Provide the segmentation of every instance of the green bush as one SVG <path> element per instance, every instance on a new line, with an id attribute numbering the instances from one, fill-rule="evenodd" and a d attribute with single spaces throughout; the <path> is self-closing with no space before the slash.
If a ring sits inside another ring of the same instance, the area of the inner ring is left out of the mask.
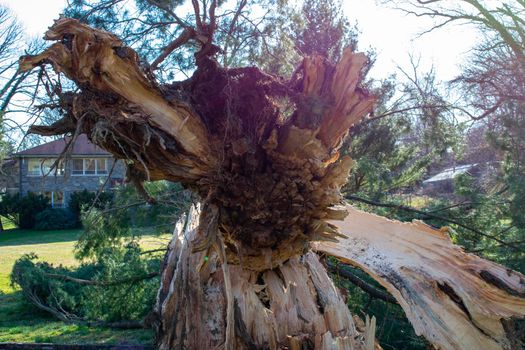
<path id="1" fill-rule="evenodd" d="M 19 228 L 29 229 L 33 228 L 36 222 L 36 215 L 45 210 L 46 209 L 50 208 L 50 203 L 48 198 L 40 194 L 35 194 L 30 192 L 25 196 L 20 198 L 18 205 L 19 223 Z"/>
<path id="2" fill-rule="evenodd" d="M 84 189 L 85 190 L 73 192 L 70 197 L 68 203 L 68 208 L 75 217 L 79 225 L 80 223 L 81 210 L 93 207 L 97 209 L 102 209 L 113 201 L 113 193 L 109 192 L 100 192 L 97 198 L 97 193 L 88 191 Z"/>
<path id="3" fill-rule="evenodd" d="M 35 223 L 34 228 L 37 230 L 46 230 L 69 229 L 75 227 L 77 224 L 77 220 L 74 214 L 68 210 L 59 208 L 55 209 L 49 208 L 39 213 L 35 217 Z"/>
<path id="4" fill-rule="evenodd" d="M 26 229 L 30 229 L 34 228 L 37 215 L 50 207 L 49 199 L 40 194 L 35 194 L 30 192 L 26 196 L 22 197 L 18 195 L 9 195 L 7 194 L 3 196 L 0 202 L 0 215 L 6 216 L 17 224 L 21 228 Z"/>
<path id="5" fill-rule="evenodd" d="M 18 224 L 18 205 L 21 197 L 17 194 L 5 194 L 0 197 L 0 215 L 6 217 L 16 224 Z"/>

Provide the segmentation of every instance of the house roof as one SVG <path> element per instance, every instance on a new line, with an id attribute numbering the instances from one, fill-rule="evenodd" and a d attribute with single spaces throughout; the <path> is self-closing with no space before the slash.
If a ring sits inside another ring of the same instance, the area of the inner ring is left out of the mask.
<path id="1" fill-rule="evenodd" d="M 441 172 L 433 176 L 428 179 L 423 181 L 423 183 L 430 183 L 448 180 L 454 179 L 457 175 L 465 173 L 469 170 L 476 166 L 478 164 L 467 164 L 465 165 L 460 165 L 450 168 L 445 169 Z"/>
<path id="2" fill-rule="evenodd" d="M 62 138 L 16 153 L 15 156 L 24 156 L 28 157 L 45 156 L 57 156 L 61 154 L 65 148 L 70 138 Z M 111 155 L 110 153 L 97 146 L 90 142 L 85 134 L 80 134 L 76 139 L 71 154 L 72 156 L 79 155 L 89 155 L 100 156 L 104 155 L 106 156 Z"/>

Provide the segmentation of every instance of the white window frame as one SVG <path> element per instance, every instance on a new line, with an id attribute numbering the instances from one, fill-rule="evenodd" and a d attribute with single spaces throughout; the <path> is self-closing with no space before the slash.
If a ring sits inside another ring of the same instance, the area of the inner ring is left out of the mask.
<path id="1" fill-rule="evenodd" d="M 64 176 L 65 170 L 63 161 L 60 161 L 56 167 L 51 169 L 47 172 L 44 173 L 44 162 L 50 162 L 52 166 L 56 162 L 57 158 L 27 158 L 27 176 L 30 177 L 56 176 Z M 33 160 L 39 163 L 39 173 L 37 174 L 31 172 L 30 164 Z"/>
<path id="2" fill-rule="evenodd" d="M 65 192 L 63 191 L 51 191 L 52 195 L 51 204 L 52 208 L 63 208 L 65 207 L 64 203 L 65 199 Z M 57 207 L 55 204 L 55 197 L 57 193 L 58 192 L 62 193 L 62 203 L 61 205 Z"/>
<path id="3" fill-rule="evenodd" d="M 109 166 L 108 158 L 94 158 L 95 160 L 96 174 L 100 176 L 108 175 L 109 173 L 108 165 Z M 103 160 L 104 162 L 104 173 L 99 173 L 98 162 L 99 160 Z"/>
<path id="4" fill-rule="evenodd" d="M 51 194 L 51 207 L 54 208 L 64 208 L 65 206 L 65 193 L 64 191 L 42 191 L 38 193 L 45 196 L 45 193 L 47 192 Z M 60 206 L 56 206 L 55 203 L 55 197 L 57 192 L 63 193 L 62 194 L 62 203 Z"/>
<path id="5" fill-rule="evenodd" d="M 71 175 L 74 176 L 84 176 L 84 159 L 82 158 L 72 158 L 70 164 L 71 162 L 70 167 Z M 82 169 L 80 174 L 75 174 L 74 171 L 74 162 L 80 160 L 82 161 Z"/>
<path id="6" fill-rule="evenodd" d="M 72 176 L 105 176 L 109 174 L 108 168 L 109 158 L 91 157 L 87 157 L 89 158 L 73 158 L 71 162 L 71 172 Z M 74 174 L 73 171 L 73 160 L 79 160 L 77 159 L 82 159 L 82 174 Z M 90 159 L 94 160 L 95 168 L 95 173 L 91 174 L 86 174 L 86 159 Z M 102 159 L 104 160 L 105 168 L 105 172 L 103 173 L 99 173 L 98 165 L 98 161 L 100 160 Z"/>

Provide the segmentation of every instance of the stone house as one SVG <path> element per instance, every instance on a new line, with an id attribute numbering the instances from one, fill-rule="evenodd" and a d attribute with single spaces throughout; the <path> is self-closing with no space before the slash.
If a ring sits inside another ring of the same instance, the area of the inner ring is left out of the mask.
<path id="1" fill-rule="evenodd" d="M 4 165 L 4 182 L 3 186 L 4 192 L 16 192 L 23 196 L 30 192 L 45 194 L 50 199 L 52 207 L 66 207 L 72 192 L 81 191 L 85 189 L 89 191 L 110 190 L 115 186 L 122 183 L 125 176 L 125 164 L 121 161 L 115 160 L 111 154 L 91 143 L 85 135 L 79 135 L 76 140 L 67 159 L 57 161 L 67 144 L 67 140 L 61 139 L 49 142 L 14 154 Z"/>

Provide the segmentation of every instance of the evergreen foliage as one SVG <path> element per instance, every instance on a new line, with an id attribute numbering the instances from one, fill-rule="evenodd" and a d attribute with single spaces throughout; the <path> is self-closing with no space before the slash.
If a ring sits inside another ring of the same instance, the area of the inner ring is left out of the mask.
<path id="1" fill-rule="evenodd" d="M 79 225 L 80 223 L 81 214 L 82 210 L 88 210 L 92 207 L 98 209 L 102 209 L 108 205 L 110 205 L 113 199 L 113 194 L 110 192 L 92 192 L 85 189 L 81 191 L 73 192 L 70 196 L 68 203 L 68 208 L 71 213 L 75 216 L 75 219 Z"/>
<path id="2" fill-rule="evenodd" d="M 7 194 L 3 195 L 0 204 L 0 214 L 9 218 L 19 227 L 25 229 L 30 229 L 34 227 L 37 221 L 37 215 L 50 207 L 49 199 L 43 195 L 30 192 L 25 196 L 22 197 L 17 194 L 13 195 Z"/>
<path id="3" fill-rule="evenodd" d="M 69 229 L 74 228 L 77 224 L 77 220 L 72 212 L 66 209 L 60 208 L 48 208 L 39 213 L 35 217 L 35 224 L 34 228 L 37 230 L 52 230 Z"/>
<path id="4" fill-rule="evenodd" d="M 180 184 L 171 183 L 166 181 L 145 183 L 145 188 L 149 195 L 155 198 L 155 203 L 151 204 L 146 199 L 142 198 L 134 186 L 130 185 L 121 186 L 115 190 L 114 198 L 111 204 L 99 209 L 92 207 L 81 214 L 84 231 L 76 245 L 76 256 L 80 259 L 91 257 L 97 257 L 104 252 L 106 248 L 117 247 L 135 240 L 145 233 L 168 233 L 172 231 L 174 225 L 183 213 L 188 210 L 191 200 L 189 193 L 183 190 Z"/>
<path id="5" fill-rule="evenodd" d="M 100 259 L 95 262 L 85 263 L 76 268 L 56 267 L 44 262 L 35 262 L 37 255 L 29 254 L 21 258 L 15 263 L 11 276 L 11 284 L 21 289 L 27 300 L 39 308 L 65 321 L 84 322 L 107 322 L 137 320 L 142 320 L 152 308 L 159 282 L 158 278 L 151 273 L 159 270 L 160 258 L 142 255 L 139 247 L 135 243 L 122 247 L 108 248 L 100 255 Z M 90 282 L 82 285 L 77 280 Z"/>
<path id="6" fill-rule="evenodd" d="M 106 201 L 103 208 L 84 207 L 82 218 L 85 229 L 76 246 L 76 257 L 82 262 L 78 268 L 55 267 L 45 262 L 34 262 L 38 258 L 33 254 L 27 255 L 19 259 L 13 268 L 11 279 L 13 285 L 20 287 L 29 302 L 61 319 L 82 322 L 102 322 L 108 323 L 133 320 L 142 320 L 150 312 L 154 302 L 159 282 L 158 276 L 163 249 L 147 252 L 143 251 L 137 243 L 142 234 L 161 233 L 171 232 L 175 223 L 189 207 L 190 198 L 180 185 L 163 181 L 154 183 L 146 183 L 145 187 L 149 194 L 156 197 L 156 204 L 149 204 L 140 196 L 135 187 L 130 185 L 123 186 L 116 191 L 113 201 Z M 58 213 L 56 208 L 43 211 L 42 216 L 47 218 Z M 78 199 L 87 198 L 79 194 Z"/>

